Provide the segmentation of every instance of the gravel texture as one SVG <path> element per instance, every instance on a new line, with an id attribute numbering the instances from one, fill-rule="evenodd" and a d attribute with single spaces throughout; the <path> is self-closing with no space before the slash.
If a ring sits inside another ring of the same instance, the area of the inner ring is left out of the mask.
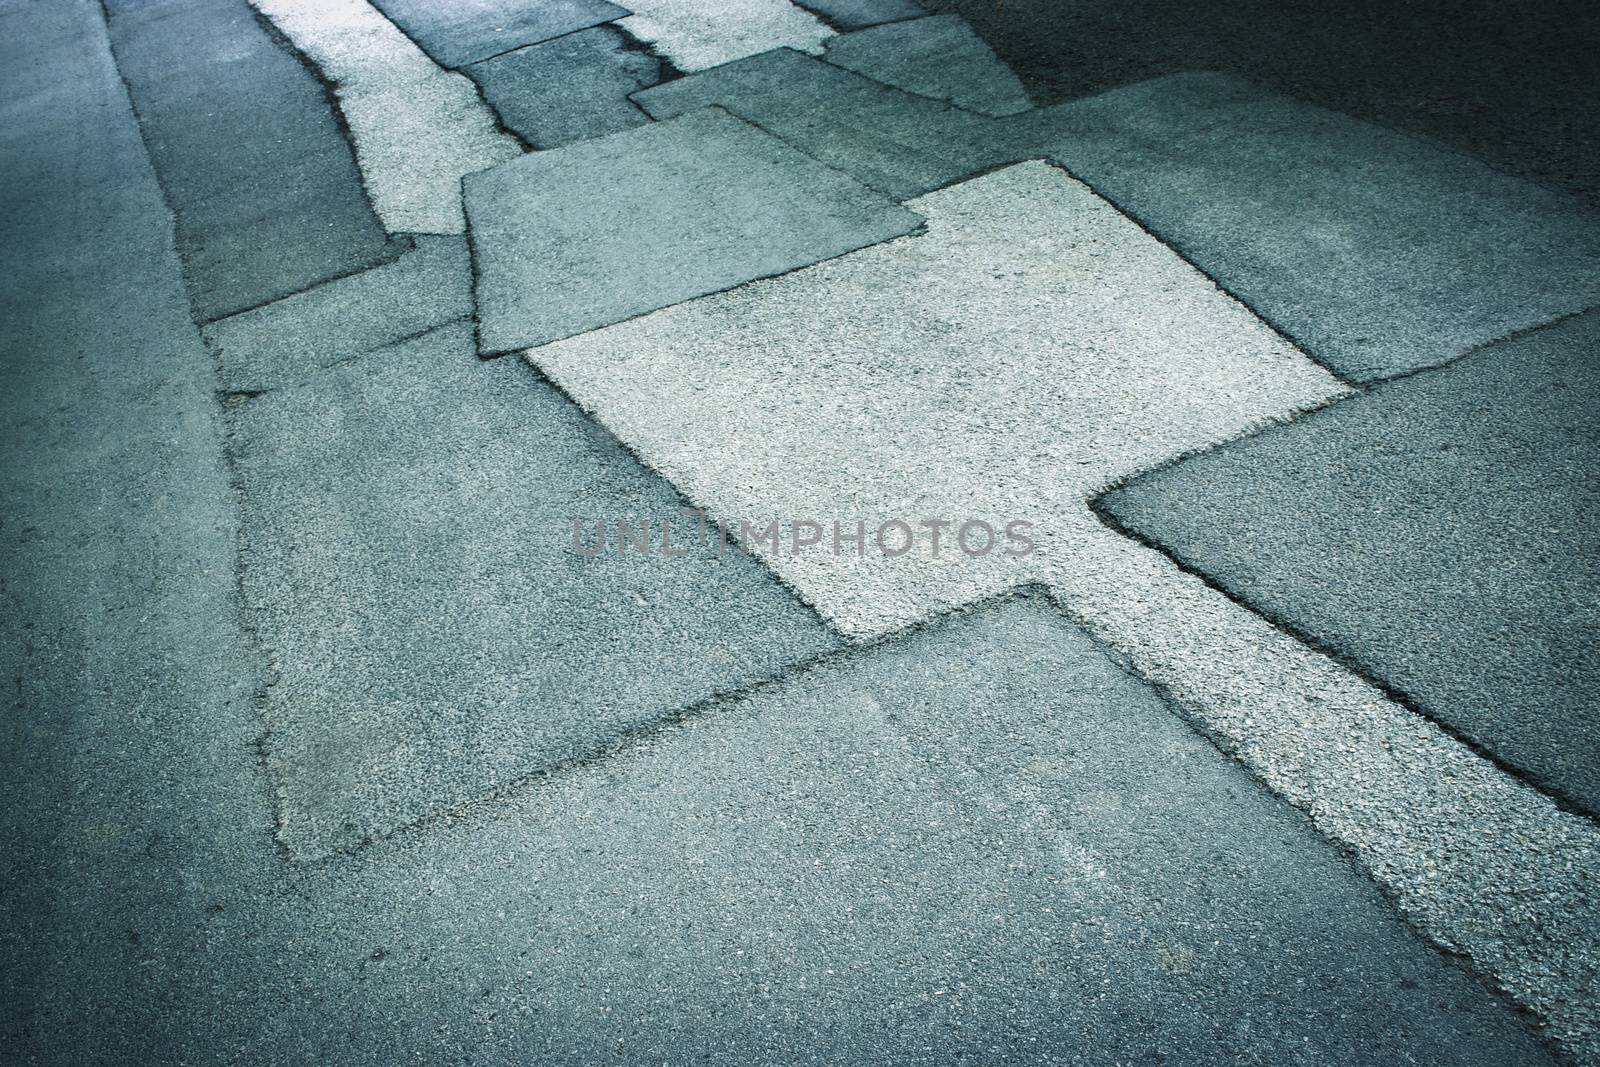
<path id="1" fill-rule="evenodd" d="M 918 550 L 895 556 L 878 549 L 833 554 L 830 540 L 814 549 L 768 555 L 770 564 L 843 631 L 871 637 L 1072 564 L 1055 556 L 1054 538 L 1092 522 L 1083 504 L 1090 494 L 1119 478 L 1344 394 L 1346 390 L 1164 246 L 1056 167 L 1032 161 L 911 201 L 929 230 L 799 271 L 530 351 L 527 357 L 685 491 L 734 528 L 800 519 L 868 525 L 869 534 L 892 520 L 982 520 L 998 531 L 1014 521 L 1033 522 L 1040 547 L 1031 555 L 963 553 L 952 526 L 936 559 L 930 530 L 921 530 Z M 983 532 L 974 527 L 968 544 L 976 553 Z"/>
<path id="2" fill-rule="evenodd" d="M 627 5 L 633 14 L 617 23 L 635 38 L 652 46 L 654 53 L 670 61 L 679 71 L 699 71 L 783 46 L 813 53 L 821 52 L 822 43 L 835 31 L 806 10 L 786 0 L 633 0 Z"/>

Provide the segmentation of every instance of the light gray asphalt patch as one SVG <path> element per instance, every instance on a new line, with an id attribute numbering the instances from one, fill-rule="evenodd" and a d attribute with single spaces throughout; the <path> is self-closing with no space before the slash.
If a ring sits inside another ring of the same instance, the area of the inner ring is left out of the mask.
<path id="1" fill-rule="evenodd" d="M 1250 603 L 1363 669 L 1514 767 L 1600 814 L 1600 563 L 1600 495 L 1593 474 L 1600 466 L 1600 313 L 1590 313 L 1479 352 L 1449 367 L 1390 383 L 1306 419 L 1145 476 L 1100 501 L 1113 517 Z"/>
<path id="2" fill-rule="evenodd" d="M 534 148 L 549 148 L 616 132 L 650 121 L 646 115 L 626 98 L 631 93 L 660 81 L 661 60 L 630 44 L 624 34 L 615 27 L 599 26 L 518 50 L 464 68 L 506 125 Z"/>
<path id="3" fill-rule="evenodd" d="M 1600 303 L 1600 218 L 1574 198 L 1495 171 L 1475 159 L 1424 139 L 1383 129 L 1217 74 L 1183 74 L 1141 83 L 1018 120 L 1051 140 L 1050 155 L 1149 227 L 1323 362 L 1349 380 L 1370 381 L 1443 362 L 1490 341 Z"/>
<path id="4" fill-rule="evenodd" d="M 438 65 L 455 68 L 628 15 L 628 10 L 605 0 L 538 0 L 537 4 L 521 0 L 454 0 L 443 4 L 435 0 L 373 0 L 374 5 L 404 30 Z"/>
<path id="5" fill-rule="evenodd" d="M 517 361 L 483 365 L 473 353 L 470 323 L 459 323 L 326 371 L 307 385 L 266 394 L 235 406 L 230 426 L 244 509 L 244 591 L 253 623 L 274 656 L 276 675 L 264 709 L 270 729 L 265 748 L 279 798 L 280 840 L 305 859 L 350 846 L 603 747 L 622 732 L 647 725 L 715 694 L 763 679 L 838 643 L 820 620 L 745 555 L 690 541 L 675 560 L 614 551 L 589 559 L 573 550 L 573 520 L 657 519 L 677 514 L 679 498 Z"/>
<path id="6" fill-rule="evenodd" d="M 909 232 L 921 223 L 920 217 L 724 111 L 708 109 L 694 115 L 540 153 L 468 177 L 464 183 L 476 269 L 481 349 L 497 353 L 568 336 L 766 275 L 776 274 Z"/>
<path id="7" fill-rule="evenodd" d="M 265 306 L 209 324 L 202 332 L 220 360 L 223 389 L 232 392 L 258 392 L 304 381 L 320 369 L 472 314 L 470 263 L 465 238 L 418 235 L 414 249 L 392 263 L 340 279 Z"/>
<path id="8" fill-rule="evenodd" d="M 108 5 L 113 48 L 142 123 L 162 186 L 176 216 L 179 250 L 196 316 L 205 321 L 249 308 L 387 259 L 393 252 L 362 188 L 361 177 L 329 103 L 315 77 L 261 28 L 243 0 L 208 3 L 170 0 L 156 8 L 115 0 Z"/>
<path id="9" fill-rule="evenodd" d="M 855 73 L 784 48 L 635 93 L 633 99 L 656 119 L 666 119 L 711 105 L 720 106 L 762 127 L 808 154 L 899 200 L 918 195 L 1003 163 L 1021 159 L 1025 140 L 1014 127 L 916 95 L 892 89 Z"/>
<path id="10" fill-rule="evenodd" d="M 812 53 L 821 52 L 821 43 L 835 32 L 824 23 L 789 0 L 719 0 L 711 5 L 702 0 L 633 0 L 627 6 L 635 13 L 618 23 L 633 36 L 649 45 L 681 71 L 698 71 L 780 47 L 793 48 Z"/>
<path id="11" fill-rule="evenodd" d="M 1033 106 L 1019 79 L 958 15 L 941 15 L 884 25 L 831 38 L 826 43 L 823 57 L 829 62 L 913 93 L 949 102 L 964 109 L 998 117 L 1029 111 Z"/>

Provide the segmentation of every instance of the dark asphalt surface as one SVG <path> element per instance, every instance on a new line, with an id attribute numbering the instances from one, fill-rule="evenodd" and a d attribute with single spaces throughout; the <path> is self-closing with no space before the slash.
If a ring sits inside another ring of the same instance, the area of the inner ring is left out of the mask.
<path id="1" fill-rule="evenodd" d="M 1448 367 L 1380 385 L 1368 393 L 1136 480 L 1099 501 L 1106 513 L 1250 604 L 1354 664 L 1541 784 L 1600 814 L 1600 618 L 1594 595 L 1600 584 L 1600 424 L 1600 313 L 1592 312 L 1477 352 Z"/>
<path id="2" fill-rule="evenodd" d="M 251 699 L 255 661 L 238 629 L 235 529 L 213 363 L 195 330 L 172 242 L 170 219 L 92 5 L 79 2 L 0 7 L 0 68 L 7 85 L 0 282 L 5 388 L 0 389 L 0 607 L 3 728 L 0 773 L 8 784 L 0 813 L 0 1061 L 73 1064 L 169 1061 L 193 994 L 192 951 L 205 916 L 187 889 L 228 865 L 231 852 L 265 827 L 238 804 L 259 805 L 267 795 L 236 771 L 260 727 Z"/>
<path id="3" fill-rule="evenodd" d="M 1501 173 L 1458 151 L 1304 103 L 1237 78 L 1203 72 L 1159 78 L 1015 119 L 1016 125 L 1038 128 L 1051 157 L 1136 219 L 1312 356 L 1350 382 L 1374 381 L 1444 362 L 1500 337 L 1600 304 L 1600 214 L 1573 196 Z"/>
<path id="4" fill-rule="evenodd" d="M 216 926 L 281 945 L 282 1009 L 258 1024 L 239 1011 L 214 1030 L 267 1050 L 271 1062 L 393 1062 L 415 1055 L 419 1035 L 431 1057 L 547 1064 L 1169 1064 L 1298 1067 L 1403 1063 L 1502 1065 L 1548 1063 L 1511 1014 L 1446 958 L 1410 934 L 1365 873 L 1206 741 L 1041 596 L 990 604 L 887 644 L 833 658 L 463 820 L 447 833 L 416 835 L 305 874 L 296 887 L 321 905 L 311 915 L 292 901 L 241 901 Z M 343 1042 L 328 1036 L 330 1021 L 352 1027 Z"/>
<path id="5" fill-rule="evenodd" d="M 669 561 L 614 549 L 591 561 L 572 551 L 571 522 L 605 522 L 611 542 L 616 521 L 678 516 L 683 499 L 519 360 L 478 361 L 470 321 L 464 320 L 322 371 L 298 384 L 234 403 L 228 416 L 243 517 L 243 587 L 248 616 L 273 656 L 274 680 L 263 709 L 269 732 L 262 745 L 279 799 L 279 839 L 299 858 L 358 844 L 604 748 L 620 736 L 723 693 L 767 680 L 843 642 L 748 554 L 697 542 L 692 522 L 676 524 L 679 558 Z"/>
<path id="6" fill-rule="evenodd" d="M 1054 103 L 1159 75 L 1194 70 L 1221 70 L 1374 122 L 1440 138 L 1511 172 L 1559 185 L 1600 206 L 1600 6 L 1580 0 L 1464 0 L 1325 2 L 1321 0 L 1231 0 L 1227 3 L 1194 3 L 1189 0 L 925 0 L 928 10 L 961 13 L 1018 73 L 1042 103 Z"/>
<path id="7" fill-rule="evenodd" d="M 178 248 L 197 318 L 209 320 L 254 307 L 335 277 L 374 266 L 397 253 L 371 208 L 351 148 L 341 133 L 333 106 L 313 74 L 275 42 L 244 0 L 166 0 L 152 4 L 113 0 L 107 5 L 113 50 L 130 94 L 166 198 L 176 217 Z"/>

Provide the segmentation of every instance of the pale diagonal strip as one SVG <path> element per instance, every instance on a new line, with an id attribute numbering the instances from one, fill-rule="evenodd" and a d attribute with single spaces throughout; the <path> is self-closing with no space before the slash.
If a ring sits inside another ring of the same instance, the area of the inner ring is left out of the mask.
<path id="1" fill-rule="evenodd" d="M 617 22 L 634 37 L 652 45 L 656 53 L 671 61 L 681 71 L 698 71 L 783 46 L 817 54 L 823 42 L 835 32 L 815 16 L 786 0 L 634 0 L 626 5 L 635 13 Z"/>

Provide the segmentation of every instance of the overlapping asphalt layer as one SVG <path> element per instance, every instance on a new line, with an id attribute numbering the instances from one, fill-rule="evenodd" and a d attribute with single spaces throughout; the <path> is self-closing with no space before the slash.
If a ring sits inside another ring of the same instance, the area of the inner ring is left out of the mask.
<path id="1" fill-rule="evenodd" d="M 202 321 L 237 312 L 384 261 L 395 254 L 362 189 L 361 176 L 315 75 L 276 44 L 245 2 L 202 3 L 173 0 L 154 6 L 115 1 L 107 5 L 113 47 L 177 222 L 179 248 L 195 313 Z"/>
<path id="2" fill-rule="evenodd" d="M 1482 350 L 1441 370 L 1404 378 L 1293 424 L 1146 476 L 1103 499 L 1102 505 L 1122 526 L 1158 544 L 1267 615 L 1347 660 L 1554 792 L 1600 813 L 1600 651 L 1596 647 L 1600 506 L 1593 480 L 1600 458 L 1594 412 L 1600 408 L 1600 314 L 1592 312 Z"/>
<path id="3" fill-rule="evenodd" d="M 778 49 L 636 93 L 632 99 L 655 119 L 664 120 L 710 106 L 722 107 L 790 143 L 802 151 L 895 198 L 904 200 L 1024 155 L 1010 130 L 985 117 L 925 97 L 887 87 L 882 83 L 792 50 Z"/>
<path id="4" fill-rule="evenodd" d="M 870 918 L 798 924 L 791 916 L 814 909 L 817 888 L 794 877 L 807 858 L 817 869 L 811 826 L 851 832 L 837 817 L 843 790 L 815 791 L 816 775 L 858 766 L 839 758 L 850 729 L 868 729 L 871 707 L 828 666 L 783 683 L 781 706 L 802 713 L 792 746 L 763 716 L 753 717 L 750 740 L 729 746 L 726 777 L 696 755 L 700 730 L 725 721 L 709 706 L 672 744 L 645 743 L 650 773 L 633 780 L 613 760 L 577 768 L 555 790 L 531 790 L 460 814 L 450 833 L 419 833 L 396 845 L 302 872 L 281 866 L 262 846 L 268 830 L 251 752 L 252 718 L 239 686 L 218 677 L 241 640 L 228 610 L 186 615 L 188 603 L 228 603 L 231 575 L 199 559 L 180 576 L 199 601 L 156 581 L 110 588 L 145 621 L 132 634 L 132 657 L 93 655 L 84 671 L 60 650 L 105 647 L 87 639 L 101 586 L 62 584 L 47 554 L 32 558 L 24 595 L 47 589 L 68 599 L 53 642 L 7 645 L 29 665 L 27 693 L 44 695 L 78 686 L 94 699 L 60 701 L 60 715 L 29 734 L 25 757 L 55 761 L 59 775 L 18 775 L 30 792 L 8 828 L 27 843 L 41 935 L 16 1002 L 25 1006 L 13 1035 L 27 1049 L 78 1061 L 120 1047 L 191 1059 L 198 1048 L 244 1061 L 377 1060 L 426 1048 L 481 1057 L 526 1058 L 529 1029 L 550 1037 L 549 1058 L 583 1058 L 585 1041 L 624 1035 L 612 1055 L 689 1050 L 683 1031 L 733 1038 L 716 1020 L 769 1020 L 761 1031 L 775 1058 L 791 1060 L 816 1040 L 787 1020 L 826 1016 L 849 1048 L 909 1048 L 926 1060 L 946 1060 L 984 1040 L 1009 1041 L 1021 989 L 1051 1005 L 1037 1032 L 1048 1036 L 1058 1017 L 1136 1054 L 1197 1053 L 1218 1047 L 1236 1059 L 1262 1032 L 1217 1034 L 1214 1019 L 1237 1014 L 1208 1000 L 1197 1015 L 1174 1016 L 1178 996 L 1193 997 L 1192 974 L 1251 982 L 1265 961 L 1302 960 L 1325 988 L 1319 945 L 1366 945 L 1360 956 L 1386 962 L 1350 976 L 1332 996 L 1348 1029 L 1331 1018 L 1302 1030 L 1296 1013 L 1319 1011 L 1316 998 L 1277 1018 L 1266 1030 L 1273 1048 L 1307 1040 L 1320 1061 L 1406 1055 L 1417 1041 L 1435 1055 L 1525 1059 L 1533 1055 L 1500 1013 L 1436 959 L 1407 954 L 1365 882 L 1341 879 L 1319 842 L 1296 854 L 1289 838 L 1269 831 L 1264 853 L 1242 843 L 1235 787 L 1185 796 L 1196 812 L 1218 806 L 1219 848 L 1247 851 L 1242 869 L 1318 871 L 1314 886 L 1358 895 L 1320 897 L 1315 916 L 1350 916 L 1336 929 L 1262 896 L 1237 925 L 1209 906 L 1176 922 L 1238 931 L 1249 962 L 1204 955 L 1197 970 L 1191 940 L 1152 920 L 1150 902 L 1223 900 L 1261 885 L 1253 876 L 1214 895 L 1197 894 L 1193 863 L 1163 866 L 1193 838 L 1192 811 L 1172 820 L 1171 840 L 1114 873 L 1131 907 L 1117 911 L 1115 897 L 1095 894 L 1083 841 L 1117 844 L 1121 814 L 1094 820 L 1087 837 L 1044 849 L 1049 822 L 1020 823 L 1004 798 L 1030 795 L 1049 768 L 1028 768 L 1020 795 L 1010 784 L 1017 750 L 1052 752 L 1065 730 L 1062 695 L 1092 690 L 1094 714 L 1137 708 L 1142 697 L 1107 682 L 1079 634 L 1050 614 L 1005 616 L 997 632 L 977 638 L 951 624 L 956 644 L 880 645 L 863 657 L 907 656 L 867 685 L 885 720 L 920 746 L 904 779 L 953 807 L 951 839 L 918 820 L 922 808 L 893 802 L 898 774 L 881 771 L 886 745 L 867 736 L 859 807 L 892 820 L 861 851 L 879 864 L 822 870 L 841 907 L 821 913 Z M 1586 973 L 1593 980 L 1593 853 L 1585 824 L 1547 812 L 1541 800 L 1235 605 L 1121 538 L 1084 542 L 1137 561 L 1135 585 L 1112 589 L 1087 562 L 1082 581 L 1058 575 L 1058 594 L 1273 789 L 1310 812 L 1320 831 L 1354 847 L 1409 918 L 1438 942 L 1457 948 L 1551 1025 L 1556 1037 L 1581 1050 Z M 47 496 L 36 513 L 52 527 L 91 507 L 114 556 L 162 574 L 160 552 L 122 554 L 122 541 L 183 518 L 183 529 L 214 531 L 228 526 L 227 492 L 220 486 L 216 421 L 187 423 L 210 474 L 176 495 L 131 493 L 107 530 L 105 493 L 87 483 Z M 1078 885 L 1075 916 L 1134 915 L 1109 955 L 1085 954 L 1081 938 L 1070 958 L 1088 970 L 1061 975 L 1059 940 L 987 932 L 967 971 L 953 970 L 987 898 L 949 893 L 990 852 L 1008 865 L 994 880 L 1014 890 L 995 904 L 1037 900 L 1042 910 Z M 63 399 L 85 417 L 53 423 L 70 452 L 76 427 L 150 429 L 151 456 L 138 452 L 125 482 L 167 478 L 162 458 L 186 394 L 156 390 L 143 405 L 76 388 Z M 1094 1003 L 1079 1001 L 1063 1017 L 1052 993 L 1103 970 L 1177 976 L 1173 995 L 1117 1002 L 1103 1022 Z M 1174 756 L 1168 735 L 1141 734 L 1136 756 L 1097 747 L 1091 766 L 1132 769 L 1105 794 L 1120 801 L 1140 795 L 1137 774 L 1156 775 Z M 755 783 L 753 799 L 735 789 L 731 848 L 744 864 L 705 863 L 707 782 Z M 636 802 L 605 792 L 619 817 L 592 838 L 597 802 L 528 820 L 524 803 L 559 802 L 559 790 L 642 788 Z M 63 317 L 79 337 L 86 328 L 126 331 L 127 307 L 166 287 L 133 286 L 117 314 Z M 1013 883 L 1015 857 L 1041 852 L 1057 874 L 1037 897 Z M 1078 773 L 1048 786 L 1038 821 L 1086 800 Z M 809 733 L 803 714 L 812 682 L 846 722 Z M 770 958 L 733 942 L 719 967 L 722 941 L 705 935 L 724 928 L 731 936 L 764 929 L 778 943 Z M 78 962 L 96 937 L 131 946 L 107 953 L 124 967 L 85 975 Z M 176 672 L 172 690 L 151 701 L 136 687 L 142 664 L 160 663 Z M 797 808 L 775 804 L 771 778 L 749 773 L 765 757 L 783 781 L 795 782 Z M 868 980 L 825 986 L 841 957 L 861 962 Z M 981 704 L 1006 728 L 991 747 L 971 710 Z M 1195 653 L 1220 634 L 1238 642 L 1218 663 Z M 108 66 L 70 83 L 76 92 L 106 92 Z M 770 829 L 749 825 L 748 811 L 795 811 Z M 927 1039 L 928 1004 L 957 1024 Z M 1230 673 L 1238 649 L 1264 661 L 1264 669 Z M 1101 741 L 1127 729 L 1089 721 L 1082 733 Z M 1048 735 L 1017 744 L 1050 706 Z M 192 636 L 169 649 L 143 635 L 167 631 Z M 181 350 L 160 365 L 194 375 Z M 717 976 L 707 987 L 684 987 L 684 973 Z M 579 828 L 569 850 L 548 827 Z M 184 979 L 198 967 L 212 977 L 205 991 Z M 54 849 L 63 840 L 82 843 L 67 862 Z M 1136 824 L 1146 831 L 1163 822 L 1148 809 Z M 977 663 L 948 686 L 952 663 Z M 1161 729 L 1198 744 L 1162 714 Z M 1274 988 L 1295 987 L 1289 973 L 1273 974 Z M 137 963 L 135 997 L 121 978 Z M 107 771 L 84 788 L 84 766 Z M 663 979 L 650 960 L 676 960 Z M 182 318 L 155 336 L 182 336 Z"/>
<path id="5" fill-rule="evenodd" d="M 700 71 L 782 46 L 816 54 L 835 31 L 812 14 L 786 0 L 719 0 L 711 5 L 698 0 L 638 0 L 626 5 L 633 14 L 618 21 L 618 25 L 682 71 Z"/>
<path id="6" fill-rule="evenodd" d="M 422 0 L 375 0 L 374 6 L 397 25 L 441 67 L 458 68 L 534 44 L 561 37 L 628 15 L 628 10 L 605 0 L 542 0 L 534 5 L 516 0 L 467 0 L 446 4 Z"/>
<path id="7" fill-rule="evenodd" d="M 649 121 L 648 116 L 626 99 L 630 93 L 658 83 L 662 72 L 662 60 L 632 43 L 622 31 L 612 26 L 598 26 L 500 55 L 464 68 L 507 127 L 534 148 L 549 148 L 614 133 Z"/>
<path id="8" fill-rule="evenodd" d="M 230 440 L 243 504 L 243 590 L 253 626 L 273 656 L 274 677 L 263 708 L 270 731 L 263 745 L 279 802 L 279 837 L 296 856 L 310 858 L 352 846 L 604 748 L 618 736 L 832 650 L 839 642 L 814 615 L 743 552 L 685 537 L 680 559 L 663 560 L 617 551 L 589 560 L 574 550 L 573 525 L 675 516 L 682 502 L 671 487 L 643 469 L 571 405 L 515 361 L 480 365 L 469 322 L 460 322 L 233 406 Z"/>
<path id="9" fill-rule="evenodd" d="M 413 239 L 414 248 L 391 263 L 339 279 L 273 303 L 205 325 L 203 334 L 219 360 L 222 387 L 229 393 L 257 392 L 303 382 L 322 369 L 472 315 L 470 254 L 464 237 L 419 235 Z"/>
<path id="10" fill-rule="evenodd" d="M 706 109 L 679 119 L 520 158 L 514 163 L 469 176 L 464 184 L 475 263 L 480 346 L 485 353 L 500 353 L 564 337 L 756 278 L 776 274 L 911 231 L 922 222 L 916 214 L 726 111 Z"/>
<path id="11" fill-rule="evenodd" d="M 1242 759 L 1282 794 L 1317 814 L 1326 833 L 1358 850 L 1429 936 L 1456 946 L 1535 1009 L 1584 985 L 1592 931 L 1579 857 L 1592 848 L 1591 834 L 1371 688 L 1170 567 L 1157 556 L 1091 525 L 1064 524 L 1063 542 L 1081 565 L 1060 570 L 1052 577 L 1063 602 L 1180 700 L 1193 719 L 1227 744 L 1242 746 Z M 1115 97 L 1028 115 L 1003 123 L 935 104 L 789 51 L 738 62 L 638 95 L 641 103 L 665 96 L 667 110 L 710 102 L 732 107 L 789 142 L 896 195 L 943 183 L 1044 145 L 1068 144 L 1061 132 L 1082 126 L 1084 110 L 1115 108 Z M 1152 88 L 1168 110 L 1203 116 L 1217 98 L 1261 97 L 1268 111 L 1290 105 L 1245 86 L 1212 80 L 1176 79 Z M 1307 263 L 1314 286 L 1329 286 L 1328 275 L 1388 276 L 1398 270 L 1394 255 L 1381 254 Z M 1437 202 L 1469 200 L 1477 170 L 1436 167 Z M 1368 146 L 1373 130 L 1335 117 L 1316 116 L 1312 126 L 1336 144 Z M 1512 181 L 1496 193 L 1549 230 L 1537 189 Z M 1290 219 L 1267 213 L 1250 239 L 1291 248 L 1299 236 Z M 624 260 L 657 235 L 637 228 L 620 231 L 599 250 Z M 1243 186 L 1253 156 L 1211 162 L 1223 192 Z M 1301 331 L 1343 324 L 1309 297 L 1299 304 Z M 1514 828 L 1479 855 L 1470 836 L 1485 820 Z M 1592 1029 L 1583 1012 L 1556 1012 L 1566 1037 L 1581 1042 Z M 1327 720 L 1310 730 L 1297 701 L 1326 704 Z M 1232 235 L 1202 234 L 1193 257 L 1216 252 Z M 1454 252 L 1423 247 L 1404 263 L 1413 269 Z M 871 460 L 856 456 L 843 465 L 871 486 Z M 1360 742 L 1331 749 L 1320 729 L 1342 730 Z M 1367 223 L 1405 225 L 1407 207 Z M 884 143 L 895 145 L 896 163 L 879 163 L 874 155 Z M 806 86 L 816 90 L 787 105 L 781 90 Z M 1560 301 L 1564 264 L 1558 259 L 1549 280 Z M 1363 797 L 1376 780 L 1386 800 L 1374 808 Z M 1425 159 L 1450 154 L 1423 144 L 1411 149 Z M 601 292 L 591 310 L 603 317 L 609 296 Z M 541 248 L 537 229 L 528 231 L 527 249 Z M 841 140 L 831 122 L 855 132 L 853 140 Z M 1466 224 L 1466 244 L 1487 239 Z M 984 579 L 974 589 L 1001 588 L 1005 581 Z M 1092 147 L 1113 168 L 1118 156 Z M 1583 225 L 1573 227 L 1581 249 Z M 895 173 L 917 180 L 898 184 Z"/>
<path id="12" fill-rule="evenodd" d="M 457 822 L 448 833 L 411 836 L 305 872 L 296 889 L 317 904 L 246 900 L 218 919 L 217 930 L 252 931 L 285 950 L 268 968 L 284 973 L 265 1018 L 224 1017 L 207 1030 L 280 1059 L 390 1059 L 419 1046 L 488 1060 L 774 1063 L 1144 1060 L 1229 1064 L 1258 1058 L 1320 1064 L 1422 1059 L 1445 1063 L 1548 1062 L 1514 1014 L 1405 928 L 1361 870 L 1172 715 L 1162 701 L 1040 597 L 987 606 L 898 641 L 818 665 Z M 242 984 L 253 969 L 218 953 L 214 971 Z M 289 976 L 329 974 L 309 987 Z M 334 1037 L 330 1015 L 351 1027 Z"/>
<path id="13" fill-rule="evenodd" d="M 1051 109 L 1038 120 L 1040 129 L 1059 123 L 1047 153 L 1151 229 L 1318 359 L 1352 381 L 1377 380 L 1441 363 L 1480 345 L 1600 303 L 1600 216 L 1572 197 L 1510 176 L 1435 142 L 1377 127 L 1217 74 L 1184 74 L 1150 81 Z"/>
<path id="14" fill-rule="evenodd" d="M 1024 559 L 933 550 L 930 529 L 910 555 L 763 552 L 771 566 L 846 633 L 879 635 L 1026 578 L 1047 581 L 1064 607 L 1171 696 L 1186 715 L 1363 860 L 1419 928 L 1465 955 L 1579 1048 L 1593 1045 L 1599 1021 L 1586 995 L 1599 949 L 1593 864 L 1600 833 L 1346 670 L 1088 514 L 1086 499 L 1120 478 L 1351 393 L 1143 229 L 1060 171 L 1038 162 L 1014 166 L 908 202 L 929 220 L 926 232 L 530 351 L 529 358 L 657 468 L 728 523 L 777 519 L 867 520 L 1033 522 L 1040 552 Z"/>
<path id="15" fill-rule="evenodd" d="M 251 0 L 311 60 L 334 89 L 341 114 L 348 127 L 372 204 L 390 232 L 445 234 L 462 234 L 465 224 L 460 201 L 460 178 L 466 174 L 517 156 L 522 150 L 514 138 L 498 130 L 495 116 L 466 76 L 440 68 L 392 23 L 364 0 Z"/>
<path id="16" fill-rule="evenodd" d="M 881 82 L 983 114 L 1002 117 L 1027 111 L 1034 107 L 1019 79 L 968 26 L 961 18 L 945 15 L 891 23 L 828 39 L 823 55 L 828 62 L 856 71 Z"/>
<path id="17" fill-rule="evenodd" d="M 806 0 L 797 5 L 816 14 L 840 30 L 857 30 L 870 26 L 920 17 L 927 13 L 913 0 Z"/>

